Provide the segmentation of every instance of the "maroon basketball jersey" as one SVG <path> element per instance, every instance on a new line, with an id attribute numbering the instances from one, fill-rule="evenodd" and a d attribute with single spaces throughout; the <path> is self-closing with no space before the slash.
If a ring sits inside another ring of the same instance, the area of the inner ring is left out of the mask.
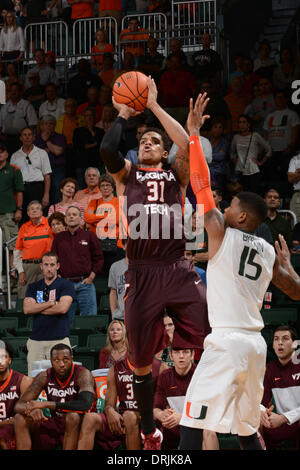
<path id="1" fill-rule="evenodd" d="M 125 219 L 127 223 L 126 229 L 128 234 L 127 255 L 130 262 L 142 260 L 151 262 L 159 260 L 176 260 L 183 256 L 185 247 L 185 240 L 183 226 L 183 210 L 184 198 L 174 171 L 170 169 L 166 170 L 157 168 L 139 168 L 133 164 L 130 172 L 123 197 L 120 198 L 120 211 L 123 218 L 121 226 L 121 233 L 124 232 Z"/>
<path id="2" fill-rule="evenodd" d="M 16 403 L 20 398 L 21 394 L 21 383 L 24 375 L 14 370 L 10 370 L 9 377 L 4 382 L 0 382 L 0 421 L 6 420 L 14 415 L 14 407 Z"/>
<path id="3" fill-rule="evenodd" d="M 45 390 L 47 397 L 47 401 L 59 402 L 63 403 L 64 402 L 75 400 L 77 399 L 80 388 L 78 384 L 78 378 L 80 374 L 84 367 L 73 363 L 69 377 L 63 383 L 58 379 L 53 368 L 47 369 L 47 384 Z M 52 416 L 57 416 L 61 414 L 54 411 L 50 411 Z"/>
<path id="4" fill-rule="evenodd" d="M 121 414 L 128 410 L 138 411 L 137 403 L 134 397 L 133 390 L 133 373 L 128 362 L 127 358 L 114 362 L 114 368 L 115 380 L 119 402 L 119 413 Z"/>

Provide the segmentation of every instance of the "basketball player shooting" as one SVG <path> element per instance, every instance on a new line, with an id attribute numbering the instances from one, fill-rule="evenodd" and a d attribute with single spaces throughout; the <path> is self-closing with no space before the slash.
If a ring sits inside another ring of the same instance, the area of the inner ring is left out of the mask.
<path id="1" fill-rule="evenodd" d="M 207 312 L 205 287 L 189 261 L 184 259 L 185 240 L 183 226 L 183 203 L 187 185 L 189 181 L 189 154 L 188 135 L 182 126 L 160 107 L 157 101 L 157 89 L 154 81 L 148 76 L 148 93 L 147 108 L 153 112 L 169 136 L 178 146 L 176 159 L 171 169 L 163 169 L 163 164 L 167 159 L 168 152 L 164 133 L 159 129 L 147 129 L 140 139 L 138 154 L 139 164 L 138 166 L 125 159 L 118 149 L 126 121 L 137 112 L 124 104 L 119 104 L 113 98 L 113 103 L 118 112 L 118 117 L 102 139 L 101 154 L 104 163 L 116 182 L 117 193 L 123 206 L 126 197 L 128 236 L 126 253 L 129 260 L 129 268 L 125 275 L 127 287 L 125 294 L 125 322 L 134 369 L 133 389 L 141 417 L 142 437 L 145 451 L 160 449 L 162 434 L 155 427 L 153 415 L 153 396 L 152 365 L 154 354 L 164 347 L 163 311 L 168 305 L 172 308 L 175 331 L 173 341 L 174 347 L 179 339 L 185 342 L 187 348 L 202 348 L 204 338 L 209 331 Z M 178 236 L 174 236 L 175 229 Z"/>
<path id="2" fill-rule="evenodd" d="M 288 249 L 282 236 L 276 245 L 277 257 L 273 247 L 264 240 L 254 235 L 254 230 L 265 219 L 267 212 L 264 200 L 255 193 L 242 192 L 235 196 L 223 215 L 215 206 L 210 184 L 209 172 L 200 143 L 199 130 L 208 117 L 204 114 L 208 99 L 200 93 L 194 107 L 191 99 L 187 126 L 189 134 L 191 184 L 197 199 L 198 208 L 204 216 L 204 225 L 208 235 L 207 299 L 209 320 L 212 331 L 205 339 L 204 351 L 192 379 L 187 392 L 181 424 L 180 450 L 202 450 L 202 429 L 223 433 L 238 434 L 241 448 L 247 450 L 262 449 L 257 435 L 260 419 L 260 404 L 263 392 L 263 382 L 266 360 L 266 344 L 260 332 L 264 325 L 260 312 L 265 292 L 271 281 L 286 294 L 295 300 L 300 300 L 300 279 L 291 266 Z"/>

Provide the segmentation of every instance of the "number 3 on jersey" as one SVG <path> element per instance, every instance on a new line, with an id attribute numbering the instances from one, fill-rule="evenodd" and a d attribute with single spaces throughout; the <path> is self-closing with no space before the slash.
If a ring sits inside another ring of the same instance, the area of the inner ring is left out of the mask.
<path id="1" fill-rule="evenodd" d="M 257 281 L 256 280 L 260 277 L 262 270 L 262 269 L 261 265 L 255 262 L 254 261 L 255 256 L 259 253 L 254 249 L 247 246 L 245 246 L 241 255 L 239 269 L 239 275 L 243 276 L 251 280 Z M 250 275 L 250 274 L 246 272 L 249 265 L 255 268 L 256 270 L 255 274 L 254 275 Z"/>
<path id="2" fill-rule="evenodd" d="M 165 182 L 163 181 L 158 182 L 156 181 L 149 181 L 148 183 L 147 181 L 147 186 L 149 189 L 149 193 L 150 193 L 147 198 L 151 202 L 155 202 L 159 201 L 160 202 L 164 202 L 164 190 Z"/>

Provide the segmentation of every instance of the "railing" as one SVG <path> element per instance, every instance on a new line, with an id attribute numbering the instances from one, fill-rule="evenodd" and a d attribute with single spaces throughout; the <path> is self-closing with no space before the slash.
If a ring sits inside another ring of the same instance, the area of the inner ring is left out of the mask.
<path id="1" fill-rule="evenodd" d="M 25 58 L 32 57 L 34 49 L 41 48 L 47 51 L 53 51 L 58 56 L 63 56 L 68 55 L 69 34 L 67 22 L 59 21 L 53 21 L 55 22 L 35 23 L 27 25 L 24 30 L 24 34 L 27 46 L 25 53 Z"/>
<path id="2" fill-rule="evenodd" d="M 11 298 L 11 292 L 10 273 L 10 267 L 9 250 L 9 246 L 16 241 L 17 237 L 16 235 L 15 237 L 4 243 L 5 252 L 6 260 L 6 269 L 7 289 L 7 303 L 8 309 L 11 309 L 12 305 Z M 2 278 L 2 265 L 1 267 L 1 280 Z M 0 243 L 1 247 L 2 243 Z M 2 254 L 1 257 L 2 259 Z"/>
<path id="3" fill-rule="evenodd" d="M 158 47 L 158 51 L 165 56 L 168 52 L 168 24 L 166 15 L 162 13 L 147 13 L 149 14 L 144 14 L 128 15 L 123 17 L 121 25 L 121 31 L 127 28 L 129 19 L 132 18 L 137 18 L 139 22 L 139 26 L 147 31 L 150 35 L 155 37 L 159 41 Z"/>
<path id="4" fill-rule="evenodd" d="M 116 19 L 112 17 L 103 17 L 101 18 L 96 18 L 80 19 L 75 21 L 73 25 L 73 30 L 72 34 L 73 38 L 73 54 L 90 54 L 92 48 L 95 44 L 95 33 L 99 28 L 103 28 L 107 33 L 107 41 L 115 47 L 117 46 L 118 40 L 118 28 Z"/>

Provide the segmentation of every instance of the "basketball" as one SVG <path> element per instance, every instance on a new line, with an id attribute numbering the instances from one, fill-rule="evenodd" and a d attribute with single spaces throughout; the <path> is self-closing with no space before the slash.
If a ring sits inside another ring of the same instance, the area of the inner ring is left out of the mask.
<path id="1" fill-rule="evenodd" d="M 147 76 L 141 72 L 135 71 L 130 71 L 125 73 L 124 73 L 119 77 L 116 80 L 113 86 L 113 96 L 116 102 L 120 104 L 125 104 L 130 107 L 138 111 L 142 111 L 145 109 L 148 97 Z"/>

